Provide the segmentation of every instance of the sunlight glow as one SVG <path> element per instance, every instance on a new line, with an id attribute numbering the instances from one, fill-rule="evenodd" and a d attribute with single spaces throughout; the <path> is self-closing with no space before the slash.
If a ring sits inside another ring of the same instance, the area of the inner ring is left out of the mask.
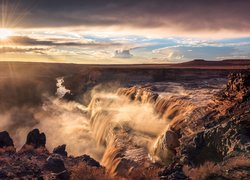
<path id="1" fill-rule="evenodd" d="M 3 39 L 1 40 L 6 39 L 12 35 L 13 35 L 13 31 L 8 29 L 0 29 L 0 39 Z"/>

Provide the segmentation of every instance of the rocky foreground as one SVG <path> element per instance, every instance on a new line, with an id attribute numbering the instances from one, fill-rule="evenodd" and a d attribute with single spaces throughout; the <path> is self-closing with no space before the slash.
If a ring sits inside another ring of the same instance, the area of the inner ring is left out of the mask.
<path id="1" fill-rule="evenodd" d="M 22 148 L 17 152 L 14 146 L 11 138 L 7 132 L 0 132 L 0 179 L 66 179 L 105 179 L 105 169 L 96 161 L 89 156 L 88 155 L 84 155 L 76 157 L 68 156 L 66 149 L 66 145 L 62 145 L 55 148 L 51 154 L 45 147 L 46 143 L 46 137 L 44 133 L 40 133 L 38 129 L 33 129 L 27 136 L 26 142 Z"/>
<path id="2" fill-rule="evenodd" d="M 145 167 L 137 167 L 134 171 L 128 168 L 122 171 L 127 171 L 126 178 L 131 179 L 250 179 L 250 76 L 249 72 L 240 73 L 230 74 L 227 87 L 221 91 L 213 98 L 213 102 L 204 107 L 197 109 L 187 117 L 172 121 L 169 125 L 169 129 L 159 139 L 158 147 L 156 149 L 158 157 L 163 161 L 153 162 L 146 170 Z M 66 150 L 66 145 L 62 145 L 56 148 L 50 153 L 46 148 L 46 134 L 40 133 L 38 129 L 33 129 L 27 136 L 26 143 L 20 150 L 16 151 L 13 141 L 7 132 L 0 132 L 0 179 L 102 179 L 123 178 L 121 177 L 110 177 L 107 167 L 103 167 L 96 161 L 87 155 L 78 156 L 78 157 L 69 156 Z M 143 104 L 145 99 L 148 102 L 155 104 L 156 112 L 163 118 L 167 103 L 148 87 L 142 88 L 133 87 L 118 90 L 118 94 L 127 96 L 132 101 L 139 101 Z M 171 155 L 171 157 L 165 157 L 165 154 Z"/>

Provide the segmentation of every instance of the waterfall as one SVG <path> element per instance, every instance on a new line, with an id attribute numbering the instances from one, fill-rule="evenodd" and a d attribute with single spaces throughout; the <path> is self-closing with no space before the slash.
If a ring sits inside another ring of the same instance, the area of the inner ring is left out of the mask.
<path id="1" fill-rule="evenodd" d="M 63 86 L 64 81 L 64 77 L 58 77 L 57 79 L 56 77 L 57 84 L 56 82 L 57 89 L 56 96 L 60 98 L 64 98 L 63 97 L 66 93 L 70 93 L 70 90 L 66 89 L 64 85 Z"/>

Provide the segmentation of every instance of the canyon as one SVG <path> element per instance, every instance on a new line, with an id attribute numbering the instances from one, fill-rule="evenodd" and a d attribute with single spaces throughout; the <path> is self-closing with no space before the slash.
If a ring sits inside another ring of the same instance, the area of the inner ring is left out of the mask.
<path id="1" fill-rule="evenodd" d="M 240 64 L 234 68 L 230 68 L 233 61 L 227 61 L 230 65 L 220 68 L 221 64 L 208 65 L 202 61 L 197 60 L 189 64 L 166 66 L 157 65 L 123 66 L 68 65 L 64 64 L 6 63 L 7 68 L 3 70 L 0 83 L 1 114 L 0 137 L 0 179 L 7 179 L 20 178 L 51 179 L 167 179 L 246 179 L 250 176 L 250 136 L 249 132 L 250 102 L 250 73 L 245 65 Z M 29 66 L 31 71 L 25 72 Z"/>

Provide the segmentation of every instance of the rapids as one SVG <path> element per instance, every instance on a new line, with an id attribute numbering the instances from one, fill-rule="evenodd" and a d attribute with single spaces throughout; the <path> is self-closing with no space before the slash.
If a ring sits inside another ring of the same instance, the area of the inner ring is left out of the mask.
<path id="1" fill-rule="evenodd" d="M 175 156 L 174 149 L 179 143 L 177 134 L 170 128 L 181 121 L 189 121 L 200 117 L 205 114 L 207 104 L 212 103 L 211 97 L 222 87 L 220 86 L 209 88 L 207 84 L 211 84 L 211 82 L 207 82 L 200 87 L 190 88 L 194 85 L 186 85 L 174 83 L 156 83 L 145 86 L 140 85 L 117 89 L 116 93 L 108 90 L 93 90 L 90 94 L 90 101 L 87 106 L 75 101 L 67 101 L 63 99 L 64 94 L 71 92 L 63 86 L 64 78 L 57 78 L 57 91 L 54 97 L 45 97 L 42 107 L 37 109 L 29 109 L 33 119 L 29 119 L 13 132 L 13 138 L 24 137 L 31 128 L 38 128 L 46 134 L 48 140 L 47 147 L 51 152 L 55 146 L 66 144 L 68 153 L 75 156 L 85 154 L 87 154 L 99 161 L 105 166 L 111 175 L 120 175 L 125 176 L 129 174 L 128 172 L 138 167 L 145 168 L 150 166 L 155 162 L 166 164 L 170 163 Z M 3 118 L 2 128 L 6 130 L 10 119 L 7 113 Z M 20 147 L 23 142 L 19 138 L 15 147 Z M 193 132 L 188 129 L 184 131 L 188 134 Z M 203 99 L 199 100 L 201 96 Z"/>

